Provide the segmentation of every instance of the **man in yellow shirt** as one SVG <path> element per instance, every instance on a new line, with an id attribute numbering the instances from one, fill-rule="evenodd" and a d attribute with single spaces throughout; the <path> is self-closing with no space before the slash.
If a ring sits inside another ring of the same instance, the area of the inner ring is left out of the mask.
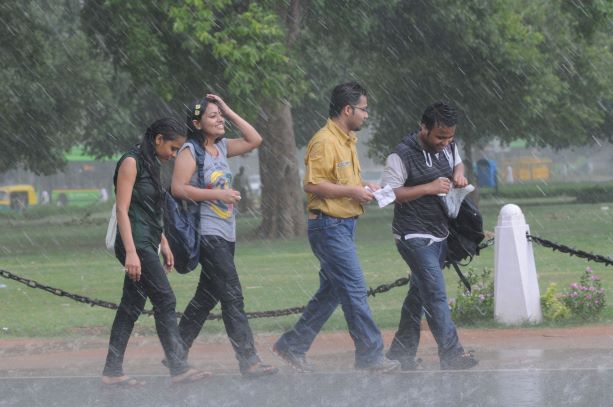
<path id="1" fill-rule="evenodd" d="M 362 204 L 371 201 L 374 197 L 361 181 L 356 146 L 357 139 L 354 132 L 359 130 L 368 116 L 367 91 L 355 81 L 336 86 L 332 93 L 328 120 L 325 126 L 316 133 L 308 144 L 305 162 L 304 188 L 308 198 L 308 237 L 313 252 L 320 262 L 320 287 L 308 304 L 300 319 L 292 329 L 284 333 L 273 346 L 274 352 L 299 371 L 312 371 L 311 367 L 307 364 L 305 355 L 319 331 L 340 303 L 352 338 L 355 344 L 355 368 L 373 371 L 390 371 L 399 368 L 399 362 L 387 359 L 383 354 L 383 341 L 380 332 L 373 319 L 367 300 L 367 288 L 354 245 L 354 237 L 358 216 L 364 213 Z M 379 185 L 368 185 L 373 192 Z"/>

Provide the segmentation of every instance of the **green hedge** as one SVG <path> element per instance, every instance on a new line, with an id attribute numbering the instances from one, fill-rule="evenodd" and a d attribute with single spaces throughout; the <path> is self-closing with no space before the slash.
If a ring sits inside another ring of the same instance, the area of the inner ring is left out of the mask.
<path id="1" fill-rule="evenodd" d="M 590 203 L 613 202 L 613 182 L 598 183 L 594 182 L 568 183 L 538 183 L 525 183 L 500 186 L 497 192 L 494 188 L 480 188 L 479 192 L 482 199 L 493 198 L 504 198 L 508 199 L 531 198 L 575 197 L 579 203 Z"/>

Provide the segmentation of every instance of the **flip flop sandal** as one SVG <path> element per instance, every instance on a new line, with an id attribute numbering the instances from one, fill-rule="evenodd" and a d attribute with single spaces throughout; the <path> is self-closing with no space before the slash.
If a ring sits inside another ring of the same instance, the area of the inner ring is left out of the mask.
<path id="1" fill-rule="evenodd" d="M 241 372 L 244 377 L 253 377 L 251 378 L 257 377 L 273 375 L 278 373 L 279 368 L 265 364 L 259 363 L 250 368 L 245 370 Z"/>
<path id="2" fill-rule="evenodd" d="M 197 369 L 191 369 L 186 372 L 182 374 L 176 376 L 171 379 L 171 383 L 174 385 L 194 383 L 195 382 L 201 381 L 208 378 L 212 376 L 211 372 L 202 371 Z"/>

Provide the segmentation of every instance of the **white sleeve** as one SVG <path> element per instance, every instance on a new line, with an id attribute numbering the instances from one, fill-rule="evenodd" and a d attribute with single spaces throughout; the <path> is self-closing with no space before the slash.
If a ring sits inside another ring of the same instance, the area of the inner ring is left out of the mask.
<path id="1" fill-rule="evenodd" d="M 459 154 L 459 149 L 456 143 L 454 146 L 456 148 L 452 149 L 454 150 L 454 166 L 456 166 L 462 163 L 462 160 Z"/>
<path id="2" fill-rule="evenodd" d="M 384 187 L 387 185 L 394 189 L 404 186 L 404 184 L 407 178 L 407 172 L 405 167 L 400 157 L 395 153 L 391 153 L 387 158 L 385 167 L 383 171 L 382 177 L 382 181 L 381 186 Z"/>

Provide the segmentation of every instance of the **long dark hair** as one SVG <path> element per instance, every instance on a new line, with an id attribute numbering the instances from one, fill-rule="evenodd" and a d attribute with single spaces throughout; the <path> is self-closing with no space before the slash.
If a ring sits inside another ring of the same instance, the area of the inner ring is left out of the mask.
<path id="1" fill-rule="evenodd" d="M 170 141 L 186 137 L 187 130 L 184 124 L 174 118 L 166 117 L 156 121 L 147 128 L 139 146 L 145 167 L 149 173 L 156 188 L 160 194 L 164 191 L 161 182 L 159 161 L 156 154 L 155 147 L 155 140 L 158 135 L 162 135 L 163 141 Z"/>

